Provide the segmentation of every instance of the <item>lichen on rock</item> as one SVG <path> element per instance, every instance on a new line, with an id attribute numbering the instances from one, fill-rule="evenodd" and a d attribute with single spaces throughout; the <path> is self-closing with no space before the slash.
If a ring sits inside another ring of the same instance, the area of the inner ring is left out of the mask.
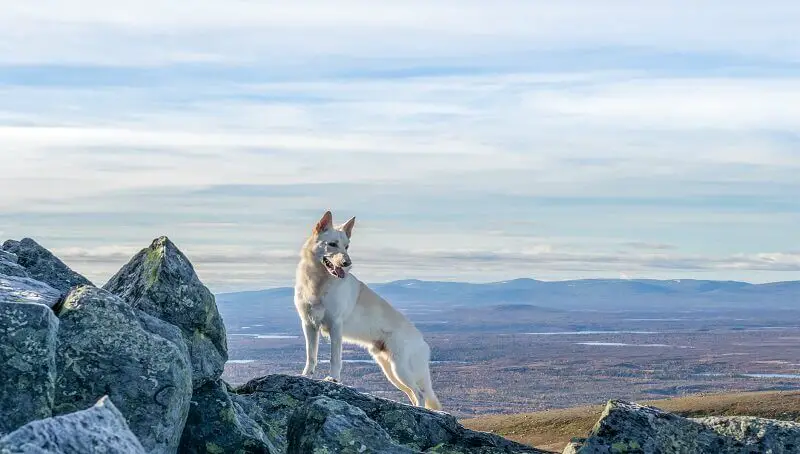
<path id="1" fill-rule="evenodd" d="M 0 435 L 8 433 L 33 420 L 50 417 L 52 413 L 56 375 L 56 362 L 55 357 L 58 320 L 48 306 L 32 303 L 0 303 L 0 383 Z"/>
<path id="2" fill-rule="evenodd" d="M 247 415 L 238 402 L 231 398 L 227 384 L 221 380 L 205 384 L 194 391 L 188 416 L 182 436 L 179 451 L 187 454 L 214 453 L 248 454 L 277 454 L 278 452 L 263 429 Z"/>
<path id="3" fill-rule="evenodd" d="M 197 276 L 189 260 L 166 236 L 154 240 L 149 247 L 140 251 L 117 273 L 104 285 L 104 289 L 120 297 L 130 306 L 176 326 L 180 329 L 187 345 L 191 359 L 193 387 L 197 388 L 220 377 L 227 359 L 227 344 L 225 327 L 216 305 L 214 296 Z"/>
<path id="4" fill-rule="evenodd" d="M 75 289 L 68 295 L 58 314 L 60 325 L 58 336 L 59 347 L 56 356 L 58 370 L 54 414 L 70 413 L 86 407 L 103 395 L 109 395 L 127 420 L 130 427 L 150 453 L 172 453 L 176 451 L 188 412 L 191 395 L 191 371 L 188 359 L 188 352 L 178 328 L 134 309 L 109 292 L 84 285 Z"/>
<path id="5" fill-rule="evenodd" d="M 71 269 L 58 258 L 31 238 L 25 238 L 20 241 L 8 240 L 2 244 L 1 250 L 14 254 L 17 258 L 17 264 L 24 268 L 29 277 L 45 283 L 58 290 L 62 293 L 66 293 L 72 288 L 79 285 L 93 285 L 88 279 Z"/>
<path id="6" fill-rule="evenodd" d="M 331 382 L 313 380 L 302 377 L 285 375 L 272 375 L 254 379 L 235 390 L 243 402 L 242 407 L 252 419 L 261 425 L 267 433 L 272 435 L 277 448 L 281 450 L 288 449 L 289 443 L 287 436 L 291 419 L 296 412 L 318 397 L 323 396 L 359 409 L 388 435 L 393 443 L 413 451 L 426 451 L 434 448 L 443 453 L 454 452 L 480 454 L 538 453 L 542 451 L 510 441 L 496 435 L 468 430 L 461 426 L 453 416 L 443 412 L 436 412 L 361 393 L 352 388 Z M 354 437 L 360 436 L 356 431 Z"/>
<path id="7" fill-rule="evenodd" d="M 129 428 L 124 416 L 105 395 L 95 404 L 89 408 L 65 415 L 34 421 L 0 439 L 0 454 L 86 454 L 93 453 L 116 454 L 145 454 L 145 449 Z"/>
<path id="8" fill-rule="evenodd" d="M 722 417 L 691 419 L 666 412 L 654 407 L 611 399 L 587 439 L 571 444 L 565 448 L 564 454 L 647 454 L 651 453 L 674 454 L 696 454 L 709 453 L 752 454 L 759 453 L 782 454 L 796 453 L 800 448 L 800 423 L 748 417 Z"/>

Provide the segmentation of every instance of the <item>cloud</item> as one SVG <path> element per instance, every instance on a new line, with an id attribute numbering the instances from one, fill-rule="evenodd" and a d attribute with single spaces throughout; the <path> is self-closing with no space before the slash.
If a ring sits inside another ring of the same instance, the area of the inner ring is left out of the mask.
<path id="1" fill-rule="evenodd" d="M 290 281 L 298 236 L 322 208 L 355 214 L 370 279 L 408 277 L 484 279 L 534 274 L 545 277 L 692 274 L 766 280 L 796 272 L 794 255 L 786 251 L 800 217 L 796 206 L 800 105 L 800 45 L 794 37 L 800 6 L 783 0 L 767 8 L 744 1 L 657 2 L 644 5 L 622 0 L 599 3 L 503 1 L 490 6 L 478 1 L 407 2 L 377 7 L 369 2 L 224 2 L 220 0 L 164 4 L 146 0 L 120 8 L 97 0 L 54 1 L 36 0 L 10 3 L 0 13 L 0 231 L 11 236 L 37 236 L 99 278 L 109 275 L 150 238 L 166 233 L 198 257 L 199 268 L 214 285 L 242 287 Z"/>
<path id="2" fill-rule="evenodd" d="M 17 63 L 86 62 L 121 65 L 222 62 L 238 63 L 268 60 L 284 65 L 316 59 L 386 59 L 435 58 L 464 59 L 478 55 L 488 60 L 499 53 L 512 55 L 534 50 L 563 51 L 575 49 L 625 47 L 659 50 L 663 52 L 702 52 L 796 60 L 800 53 L 792 37 L 800 12 L 795 2 L 783 1 L 771 4 L 769 8 L 743 1 L 705 1 L 699 4 L 687 0 L 642 4 L 626 0 L 589 4 L 575 0 L 559 2 L 531 1 L 500 1 L 487 8 L 483 2 L 452 0 L 432 3 L 415 0 L 396 5 L 379 5 L 361 0 L 331 4 L 317 0 L 287 3 L 274 1 L 229 3 L 221 0 L 205 0 L 192 3 L 190 13 L 186 4 L 177 2 L 168 5 L 152 0 L 144 0 L 120 9 L 98 0 L 75 0 L 68 4 L 45 0 L 8 4 L 0 15 L 1 61 Z"/>
<path id="3" fill-rule="evenodd" d="M 800 254 L 788 252 L 737 254 L 729 256 L 703 256 L 678 252 L 667 253 L 593 252 L 571 250 L 569 246 L 558 248 L 541 245 L 535 249 L 520 251 L 474 250 L 405 250 L 393 248 L 361 249 L 353 255 L 357 274 L 370 281 L 399 279 L 405 277 L 431 278 L 468 276 L 475 280 L 486 281 L 511 277 L 536 277 L 544 275 L 552 279 L 563 279 L 578 273 L 588 273 L 609 276 L 635 274 L 642 277 L 653 276 L 657 277 L 730 271 L 795 273 L 800 271 Z M 275 285 L 290 285 L 294 268 L 299 256 L 297 251 L 285 250 L 257 250 L 241 248 L 223 249 L 211 246 L 193 246 L 184 250 L 204 280 L 213 288 L 264 287 Z M 77 269 L 98 267 L 101 263 L 105 268 L 120 267 L 139 249 L 125 246 L 102 246 L 97 248 L 64 248 L 55 251 L 60 258 Z M 91 276 L 100 282 L 110 276 Z"/>

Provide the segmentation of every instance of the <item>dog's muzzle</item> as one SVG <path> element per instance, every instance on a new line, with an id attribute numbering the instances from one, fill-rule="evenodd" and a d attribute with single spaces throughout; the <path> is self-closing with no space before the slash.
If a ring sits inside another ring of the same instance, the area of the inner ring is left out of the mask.
<path id="1" fill-rule="evenodd" d="M 333 258 L 324 256 L 322 258 L 322 263 L 328 272 L 333 276 L 340 279 L 344 278 L 346 273 L 346 269 L 350 267 L 352 263 L 349 259 L 337 257 Z"/>

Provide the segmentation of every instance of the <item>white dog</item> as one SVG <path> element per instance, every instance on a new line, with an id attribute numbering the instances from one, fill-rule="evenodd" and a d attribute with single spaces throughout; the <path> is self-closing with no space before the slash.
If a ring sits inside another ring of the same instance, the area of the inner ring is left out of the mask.
<path id="1" fill-rule="evenodd" d="M 417 394 L 422 393 L 425 408 L 440 410 L 441 406 L 432 388 L 429 366 L 430 350 L 421 333 L 406 317 L 349 272 L 352 265 L 348 250 L 355 217 L 338 227 L 333 226 L 331 212 L 327 211 L 316 225 L 302 249 L 296 275 L 294 302 L 302 323 L 306 345 L 306 363 L 302 375 L 313 376 L 317 365 L 319 332 L 329 337 L 331 342 L 330 376 L 325 380 L 340 381 L 343 341 L 366 347 L 391 383 L 406 394 L 414 406 L 421 405 Z"/>

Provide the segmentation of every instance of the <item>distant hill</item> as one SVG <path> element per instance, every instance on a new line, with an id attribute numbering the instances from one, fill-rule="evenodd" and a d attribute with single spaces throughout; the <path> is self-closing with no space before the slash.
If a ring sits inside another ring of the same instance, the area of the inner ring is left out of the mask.
<path id="1" fill-rule="evenodd" d="M 396 306 L 407 312 L 444 311 L 458 309 L 482 310 L 496 307 L 496 311 L 528 313 L 532 311 L 564 310 L 604 311 L 631 311 L 659 313 L 681 311 L 774 310 L 794 309 L 800 305 L 800 281 L 754 284 L 743 282 L 681 279 L 677 280 L 657 280 L 591 279 L 560 281 L 543 281 L 524 278 L 492 283 L 475 283 L 404 280 L 370 285 L 379 293 Z M 266 290 L 217 294 L 217 302 L 226 322 L 236 324 L 247 323 L 256 316 L 274 329 L 281 329 L 287 322 L 293 326 L 297 323 L 292 301 L 294 289 L 286 287 Z"/>
<path id="2" fill-rule="evenodd" d="M 522 443 L 542 449 L 560 452 L 572 437 L 582 437 L 586 435 L 599 418 L 604 406 L 595 405 L 522 414 L 489 416 L 463 420 L 460 422 L 470 429 L 494 433 Z M 756 392 L 712 394 L 642 402 L 686 417 L 721 416 L 751 416 L 800 422 L 800 391 L 784 391 L 782 392 Z"/>

